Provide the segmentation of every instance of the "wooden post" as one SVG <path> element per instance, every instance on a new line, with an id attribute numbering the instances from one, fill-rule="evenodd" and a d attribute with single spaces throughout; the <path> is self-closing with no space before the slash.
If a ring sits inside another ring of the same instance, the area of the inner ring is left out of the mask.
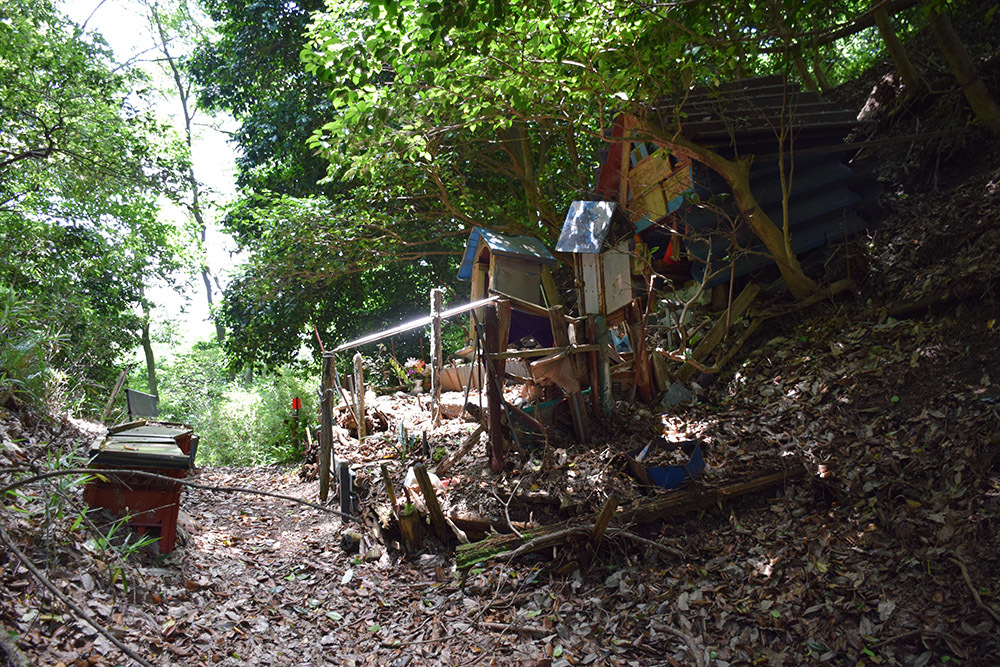
<path id="1" fill-rule="evenodd" d="M 557 305 L 561 305 L 561 299 L 550 268 L 546 266 L 542 268 L 541 277 L 541 290 L 546 307 L 551 307 Z"/>
<path id="2" fill-rule="evenodd" d="M 338 465 L 338 475 L 341 512 L 347 515 L 353 515 L 353 475 L 350 469 L 350 464 L 346 461 L 341 461 Z"/>
<path id="3" fill-rule="evenodd" d="M 634 384 L 638 389 L 640 396 L 645 403 L 650 404 L 653 399 L 650 362 L 646 347 L 646 331 L 643 325 L 642 311 L 639 306 L 639 302 L 636 298 L 629 307 L 629 322 L 628 326 L 633 354 Z"/>
<path id="4" fill-rule="evenodd" d="M 333 417 L 332 413 L 333 401 L 333 378 L 335 359 L 333 353 L 324 353 L 321 380 L 321 400 L 320 404 L 321 420 L 320 446 L 319 461 L 320 500 L 325 502 L 329 495 L 331 459 L 333 448 Z"/>
<path id="5" fill-rule="evenodd" d="M 388 468 L 387 463 L 381 463 L 380 466 L 382 476 L 393 513 L 395 513 L 397 501 L 395 491 Z"/>
<path id="6" fill-rule="evenodd" d="M 354 365 L 354 396 L 356 407 L 355 412 L 358 428 L 358 442 L 362 442 L 366 435 L 365 406 L 365 391 L 363 373 L 363 358 L 360 352 L 354 355 L 353 361 Z"/>
<path id="7" fill-rule="evenodd" d="M 498 352 L 506 352 L 508 348 L 512 308 L 510 299 L 499 299 L 496 303 L 498 323 Z M 506 365 L 506 360 L 501 358 L 496 360 L 498 376 L 502 379 L 505 375 Z"/>
<path id="8" fill-rule="evenodd" d="M 505 454 L 501 410 L 502 397 L 501 390 L 503 379 L 502 373 L 498 377 L 496 364 L 492 358 L 492 354 L 499 351 L 499 338 L 497 306 L 494 302 L 487 306 L 485 317 L 485 336 L 486 382 L 488 413 L 488 433 L 489 437 L 488 454 L 493 471 L 498 474 L 503 470 Z"/>
<path id="9" fill-rule="evenodd" d="M 582 443 L 589 443 L 589 425 L 586 410 L 584 409 L 582 397 L 579 391 L 564 391 L 569 403 L 574 432 L 578 441 Z M 565 314 L 565 306 L 558 305 L 549 309 L 549 319 L 553 334 L 554 345 L 558 347 L 567 347 L 570 343 Z M 571 363 L 575 373 L 577 360 L 571 357 Z"/>
<path id="10" fill-rule="evenodd" d="M 601 404 L 599 390 L 598 353 L 596 350 L 588 353 L 588 361 L 590 380 L 591 394 L 591 398 L 593 409 L 593 414 L 598 415 L 601 411 Z M 596 345 L 597 342 L 595 320 L 593 315 L 586 317 L 586 330 L 588 343 Z"/>
<path id="11" fill-rule="evenodd" d="M 102 423 L 107 421 L 113 408 L 115 401 L 123 386 L 130 370 L 132 366 L 128 365 L 120 374 L 114 386 L 108 401 L 105 407 L 102 417 Z"/>
<path id="12" fill-rule="evenodd" d="M 440 403 L 441 395 L 441 377 L 443 369 L 442 323 L 441 314 L 443 310 L 443 288 L 432 288 L 431 295 L 430 315 L 432 319 L 431 326 L 430 348 L 431 352 L 431 387 L 430 387 L 433 423 L 436 427 L 440 423 L 441 411 Z"/>
<path id="13" fill-rule="evenodd" d="M 449 543 L 452 533 L 446 521 L 434 488 L 432 484 L 424 463 L 418 463 L 412 467 L 424 498 L 431 523 L 439 539 L 445 543 Z"/>
<path id="14" fill-rule="evenodd" d="M 600 399 L 601 410 L 609 416 L 613 410 L 613 398 L 611 392 L 611 384 L 610 361 L 608 351 L 608 332 L 605 315 L 594 315 L 595 329 L 595 341 L 600 347 L 598 353 L 598 392 Z"/>

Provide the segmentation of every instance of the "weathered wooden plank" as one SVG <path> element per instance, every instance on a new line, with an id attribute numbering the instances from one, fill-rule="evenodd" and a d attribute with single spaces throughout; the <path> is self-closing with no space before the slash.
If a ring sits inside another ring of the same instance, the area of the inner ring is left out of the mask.
<path id="1" fill-rule="evenodd" d="M 739 319 L 749 308 L 761 290 L 760 286 L 753 283 L 749 283 L 731 305 L 728 311 L 722 314 L 705 337 L 690 355 L 695 362 L 703 362 L 716 346 L 722 342 L 727 334 L 732 323 Z M 683 382 L 689 381 L 698 371 L 697 367 L 687 362 L 677 373 L 676 377 Z"/>
<path id="2" fill-rule="evenodd" d="M 596 352 L 600 346 L 593 344 L 587 344 L 571 345 L 573 344 L 562 347 L 551 347 L 520 350 L 511 350 L 497 353 L 491 356 L 495 359 L 519 359 L 549 356 L 563 352 L 571 355 L 581 353 Z"/>

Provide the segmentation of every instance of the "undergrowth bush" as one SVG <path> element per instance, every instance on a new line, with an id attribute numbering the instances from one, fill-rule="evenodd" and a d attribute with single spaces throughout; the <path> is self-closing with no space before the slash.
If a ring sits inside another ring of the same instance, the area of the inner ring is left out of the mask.
<path id="1" fill-rule="evenodd" d="M 248 383 L 245 379 L 227 376 L 222 351 L 215 342 L 196 343 L 190 351 L 178 354 L 158 368 L 160 419 L 191 424 L 200 438 L 197 459 L 198 465 L 257 465 L 288 462 L 301 458 L 306 428 L 317 423 L 319 370 L 304 366 L 283 368 L 255 378 Z M 144 369 L 136 369 L 129 385 L 136 389 L 144 386 Z M 302 407 L 296 421 L 292 408 L 292 398 L 301 398 Z"/>
<path id="2" fill-rule="evenodd" d="M 13 395 L 38 407 L 47 406 L 59 391 L 62 375 L 52 368 L 50 362 L 64 337 L 50 330 L 42 322 L 31 301 L 20 296 L 7 285 L 0 284 L 0 402 L 4 402 Z"/>

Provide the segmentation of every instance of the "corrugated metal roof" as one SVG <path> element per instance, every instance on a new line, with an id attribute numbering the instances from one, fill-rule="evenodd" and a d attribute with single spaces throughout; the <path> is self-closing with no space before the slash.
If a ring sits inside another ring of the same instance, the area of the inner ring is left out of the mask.
<path id="1" fill-rule="evenodd" d="M 685 137 L 698 144 L 712 148 L 732 148 L 734 141 L 743 152 L 758 152 L 749 149 L 751 145 L 762 143 L 776 145 L 783 117 L 787 126 L 794 131 L 797 147 L 840 143 L 850 130 L 859 125 L 856 112 L 845 109 L 813 92 L 800 90 L 778 74 L 733 82 L 710 88 L 696 88 L 684 97 L 676 96 L 660 100 L 651 111 L 661 114 L 663 127 L 674 132 L 678 124 Z M 678 119 L 673 112 L 679 108 L 682 115 Z"/>
<path id="2" fill-rule="evenodd" d="M 776 156 L 783 119 L 795 142 L 785 142 L 786 160 L 792 165 L 789 215 L 794 252 L 801 253 L 857 233 L 876 224 L 880 216 L 876 202 L 882 188 L 868 167 L 850 162 L 847 146 L 839 150 L 849 132 L 860 124 L 854 111 L 846 110 L 812 92 L 802 91 L 778 75 L 726 83 L 716 87 L 691 90 L 686 96 L 660 100 L 650 114 L 670 133 L 679 128 L 686 138 L 730 158 L 736 153 L 756 156 L 750 172 L 751 189 L 762 208 L 778 225 L 782 222 L 781 189 Z M 716 272 L 707 285 L 728 281 L 731 270 L 741 275 L 772 262 L 762 245 L 746 223 L 738 223 L 735 230 L 726 229 L 728 220 L 739 220 L 728 185 L 721 176 L 703 165 L 696 165 L 692 178 L 694 198 L 687 199 L 667 218 L 685 223 L 693 236 L 685 241 L 685 247 L 698 259 L 691 273 L 700 280 L 708 273 Z M 646 244 L 667 247 L 670 232 L 655 224 L 641 233 Z M 796 155 L 799 151 L 829 146 L 830 152 Z M 710 206 L 700 205 L 712 198 L 719 198 Z M 735 264 L 729 267 L 729 256 L 737 256 Z"/>
<path id="3" fill-rule="evenodd" d="M 478 227 L 474 227 L 468 241 L 458 275 L 460 280 L 471 280 L 473 265 L 478 252 L 480 243 L 485 243 L 491 253 L 502 256 L 508 256 L 537 262 L 542 264 L 553 265 L 557 264 L 557 260 L 541 241 L 533 237 L 525 235 L 506 235 Z"/>
<path id="4" fill-rule="evenodd" d="M 571 205 L 556 246 L 556 251 L 575 253 L 600 253 L 611 229 L 616 216 L 627 223 L 627 215 L 619 209 L 617 203 L 604 201 L 574 201 Z"/>

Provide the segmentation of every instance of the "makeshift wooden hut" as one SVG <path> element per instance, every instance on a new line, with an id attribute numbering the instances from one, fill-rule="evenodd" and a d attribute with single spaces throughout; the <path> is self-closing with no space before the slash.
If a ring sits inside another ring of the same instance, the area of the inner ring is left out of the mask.
<path id="1" fill-rule="evenodd" d="M 685 139 L 727 157 L 754 155 L 750 176 L 751 188 L 763 210 L 779 225 L 783 219 L 783 191 L 778 158 L 784 162 L 793 251 L 800 254 L 840 240 L 876 225 L 879 219 L 877 200 L 881 187 L 873 175 L 874 163 L 860 159 L 844 140 L 859 124 L 855 114 L 811 92 L 798 91 L 780 76 L 769 76 L 690 91 L 684 98 L 662 100 L 643 118 L 622 114 L 611 131 L 611 138 L 637 137 L 613 143 L 602 159 L 596 191 L 598 198 L 617 203 L 628 215 L 646 246 L 655 250 L 655 267 L 662 273 L 691 276 L 710 285 L 728 282 L 733 271 L 738 277 L 772 262 L 749 228 L 736 213 L 727 183 L 720 175 L 701 163 L 671 154 L 653 139 L 656 133 L 680 131 Z"/>

